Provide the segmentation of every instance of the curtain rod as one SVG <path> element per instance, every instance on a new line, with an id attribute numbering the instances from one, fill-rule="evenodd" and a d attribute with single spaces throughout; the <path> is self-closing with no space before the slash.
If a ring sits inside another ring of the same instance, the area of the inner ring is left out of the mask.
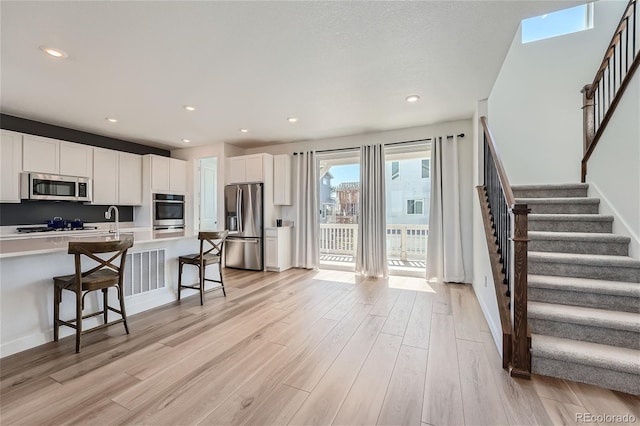
<path id="1" fill-rule="evenodd" d="M 425 139 L 412 140 L 406 141 L 396 142 L 384 144 L 386 146 L 390 146 L 404 144 L 422 142 L 432 141 L 432 138 L 427 138 Z M 329 149 L 323 150 L 317 150 L 316 153 L 320 153 L 335 152 L 355 150 L 360 149 L 359 147 L 350 147 L 346 148 Z M 464 132 L 457 135 L 458 138 L 462 138 L 465 136 Z M 445 137 L 448 139 L 453 139 L 454 135 L 449 135 Z M 302 152 L 294 152 L 293 155 L 297 155 Z"/>

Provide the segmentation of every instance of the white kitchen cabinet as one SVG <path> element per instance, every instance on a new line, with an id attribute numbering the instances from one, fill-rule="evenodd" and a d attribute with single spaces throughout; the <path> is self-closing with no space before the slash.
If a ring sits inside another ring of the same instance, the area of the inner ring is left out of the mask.
<path id="1" fill-rule="evenodd" d="M 268 228 L 265 229 L 265 265 L 267 270 L 279 272 L 292 268 L 292 232 L 293 228 L 289 226 L 284 227 Z"/>
<path id="2" fill-rule="evenodd" d="M 81 144 L 67 142 L 49 138 L 25 134 L 23 137 L 23 151 L 22 164 L 24 172 L 30 172 L 50 174 L 58 174 L 66 176 L 76 176 L 93 178 L 93 147 Z"/>
<path id="3" fill-rule="evenodd" d="M 151 191 L 154 193 L 187 193 L 187 161 L 154 155 L 149 155 L 151 172 Z"/>
<path id="4" fill-rule="evenodd" d="M 264 182 L 272 179 L 268 174 L 268 170 L 271 170 L 271 166 L 273 162 L 273 157 L 268 154 L 255 154 L 246 156 L 230 157 L 227 163 L 227 184 L 237 183 Z"/>
<path id="5" fill-rule="evenodd" d="M 0 182 L 0 202 L 9 203 L 20 203 L 20 177 L 19 175 L 22 170 L 22 134 L 10 131 L 2 130 L 0 141 L 0 171 L 1 175 Z"/>
<path id="6" fill-rule="evenodd" d="M 232 157 L 228 159 L 227 174 L 227 183 L 242 183 L 246 182 L 246 161 L 245 157 Z"/>
<path id="7" fill-rule="evenodd" d="M 142 205 L 142 156 L 134 154 L 99 148 L 94 148 L 94 157 L 93 204 L 102 205 Z"/>
<path id="8" fill-rule="evenodd" d="M 74 143 L 59 141 L 59 172 L 61 175 L 70 176 L 93 177 L 93 147 L 85 145 Z"/>
<path id="9" fill-rule="evenodd" d="M 289 155 L 284 154 L 282 155 L 276 155 L 273 157 L 274 165 L 273 179 L 274 197 L 274 205 L 292 205 L 292 196 L 291 167 L 291 160 Z"/>
<path id="10" fill-rule="evenodd" d="M 140 155 L 118 152 L 118 204 L 123 205 L 142 205 L 142 156 Z"/>
<path id="11" fill-rule="evenodd" d="M 100 148 L 94 148 L 94 167 L 93 194 L 92 204 L 105 205 L 118 204 L 118 188 L 119 184 L 118 177 L 118 172 L 119 152 Z"/>
<path id="12" fill-rule="evenodd" d="M 33 172 L 51 174 L 60 174 L 59 163 L 59 155 L 60 141 L 53 139 L 25 134 L 23 137 L 23 170 L 26 172 Z"/>
<path id="13" fill-rule="evenodd" d="M 171 158 L 169 161 L 169 188 L 171 192 L 185 193 L 187 190 L 187 162 L 182 160 Z"/>

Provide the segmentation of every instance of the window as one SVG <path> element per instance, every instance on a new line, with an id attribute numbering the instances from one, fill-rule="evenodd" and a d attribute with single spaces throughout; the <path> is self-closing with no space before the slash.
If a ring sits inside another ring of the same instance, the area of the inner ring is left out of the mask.
<path id="1" fill-rule="evenodd" d="M 522 21 L 522 43 L 526 43 L 581 31 L 593 28 L 593 3 L 590 3 L 527 19 Z"/>
<path id="2" fill-rule="evenodd" d="M 426 159 L 428 160 L 423 159 L 422 162 L 422 178 L 429 178 L 430 176 L 430 160 Z"/>
<path id="3" fill-rule="evenodd" d="M 394 179 L 398 178 L 399 176 L 399 162 L 397 161 L 393 161 L 391 164 L 391 178 Z"/>
<path id="4" fill-rule="evenodd" d="M 423 215 L 424 211 L 423 207 L 424 201 L 423 199 L 413 199 L 411 200 L 407 200 L 407 214 L 410 215 Z"/>

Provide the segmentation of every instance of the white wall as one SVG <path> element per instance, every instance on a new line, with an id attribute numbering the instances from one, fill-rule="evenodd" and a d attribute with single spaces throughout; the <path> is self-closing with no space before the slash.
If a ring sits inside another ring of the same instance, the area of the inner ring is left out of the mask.
<path id="1" fill-rule="evenodd" d="M 636 71 L 617 108 L 587 164 L 587 181 L 590 185 L 590 194 L 601 198 L 601 213 L 615 215 L 614 232 L 631 237 L 632 241 L 630 248 L 632 257 L 640 258 L 640 75 L 640 71 Z"/>
<path id="2" fill-rule="evenodd" d="M 465 282 L 471 283 L 473 276 L 473 255 L 472 240 L 473 226 L 472 221 L 473 186 L 472 169 L 473 157 L 472 124 L 471 120 L 459 120 L 430 125 L 389 131 L 305 141 L 247 149 L 246 154 L 260 153 L 279 154 L 291 154 L 302 151 L 358 147 L 364 144 L 372 144 L 397 142 L 428 138 L 432 136 L 449 135 L 455 133 L 465 133 L 466 137 L 460 140 L 459 162 L 460 172 L 460 193 L 461 223 L 463 246 L 463 253 L 465 272 Z M 286 207 L 282 209 L 284 219 L 293 220 L 293 207 Z"/>
<path id="3" fill-rule="evenodd" d="M 489 122 L 499 148 L 506 171 L 512 184 L 579 182 L 583 143 L 582 130 L 582 99 L 581 88 L 592 81 L 617 24 L 626 6 L 627 1 L 608 1 L 602 0 L 594 4 L 594 29 L 521 45 L 521 32 L 517 33 L 489 97 Z"/>

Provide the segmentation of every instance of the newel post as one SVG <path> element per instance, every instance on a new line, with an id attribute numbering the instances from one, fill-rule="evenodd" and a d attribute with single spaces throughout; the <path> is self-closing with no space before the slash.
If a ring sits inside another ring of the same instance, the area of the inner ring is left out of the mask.
<path id="1" fill-rule="evenodd" d="M 516 203 L 513 207 L 514 221 L 514 234 L 513 238 L 514 248 L 513 298 L 512 309 L 513 315 L 512 360 L 510 373 L 513 377 L 530 378 L 531 366 L 530 341 L 528 333 L 527 308 L 528 262 L 528 216 L 529 210 L 527 204 L 520 204 Z"/>

